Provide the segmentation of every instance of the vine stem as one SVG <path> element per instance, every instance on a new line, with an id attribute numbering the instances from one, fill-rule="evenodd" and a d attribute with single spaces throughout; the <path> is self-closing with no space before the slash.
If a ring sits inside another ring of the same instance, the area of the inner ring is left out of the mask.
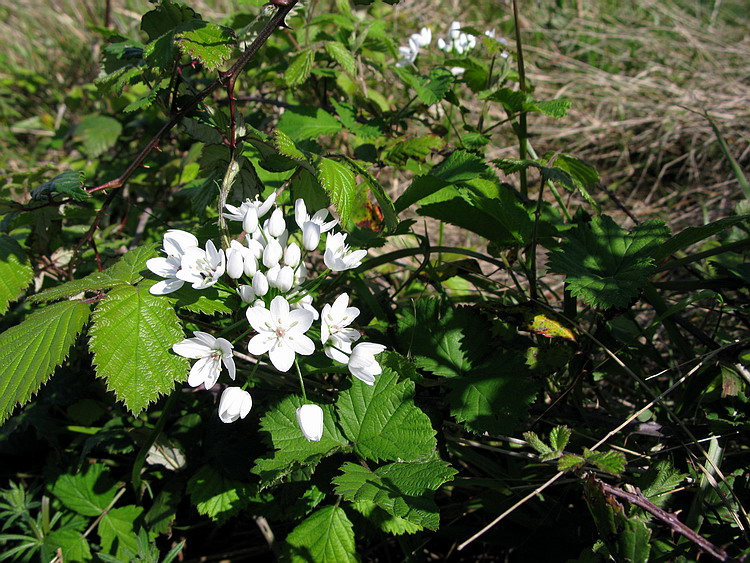
<path id="1" fill-rule="evenodd" d="M 256 38 L 231 67 L 227 72 L 220 74 L 218 78 L 197 94 L 165 123 L 154 136 L 143 148 L 132 162 L 120 176 L 101 185 L 88 189 L 89 194 L 105 190 L 119 188 L 123 186 L 144 162 L 150 153 L 156 148 L 163 137 L 189 113 L 194 109 L 207 97 L 221 87 L 226 87 L 231 83 L 232 87 L 239 74 L 270 37 L 277 27 L 285 27 L 284 20 L 287 15 L 297 3 L 298 0 L 285 1 L 273 3 L 278 9 L 261 30 Z"/>

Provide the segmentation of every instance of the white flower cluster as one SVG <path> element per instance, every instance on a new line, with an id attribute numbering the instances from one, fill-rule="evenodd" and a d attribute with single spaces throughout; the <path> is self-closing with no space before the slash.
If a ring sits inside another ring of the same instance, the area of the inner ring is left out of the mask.
<path id="1" fill-rule="evenodd" d="M 461 55 L 470 51 L 476 47 L 477 41 L 475 36 L 461 31 L 461 22 L 453 21 L 450 25 L 447 38 L 437 38 L 437 45 L 439 49 L 447 53 Z M 413 64 L 422 48 L 429 46 L 432 39 L 432 32 L 430 28 L 424 26 L 419 32 L 410 36 L 406 46 L 399 46 L 400 59 L 395 66 L 401 67 Z M 504 37 L 496 37 L 496 33 L 493 29 L 485 31 L 484 35 L 504 45 L 508 43 Z M 505 50 L 499 55 L 504 58 L 508 57 L 509 53 Z"/>
<path id="2" fill-rule="evenodd" d="M 305 334 L 320 318 L 320 341 L 328 357 L 347 366 L 353 376 L 371 386 L 382 370 L 374 356 L 386 350 L 383 345 L 371 343 L 355 343 L 361 338 L 359 331 L 349 326 L 359 314 L 359 309 L 349 306 L 349 296 L 344 292 L 331 304 L 324 304 L 321 315 L 312 305 L 312 295 L 305 290 L 308 274 L 304 253 L 317 250 L 325 233 L 324 263 L 329 270 L 337 272 L 359 267 L 367 250 L 352 250 L 346 243 L 346 234 L 333 232 L 337 220 L 326 221 L 329 212 L 323 208 L 310 216 L 302 199 L 295 201 L 294 220 L 299 230 L 290 236 L 282 209 L 275 206 L 275 193 L 265 200 L 247 200 L 238 207 L 226 205 L 225 219 L 242 222 L 245 241 L 232 240 L 228 249 L 217 249 L 210 240 L 202 250 L 195 235 L 181 230 L 170 230 L 164 235 L 163 248 L 166 256 L 147 260 L 147 269 L 165 279 L 151 286 L 151 294 L 163 295 L 178 291 L 187 281 L 195 289 L 205 289 L 218 283 L 224 273 L 233 280 L 241 300 L 251 305 L 246 310 L 247 320 L 255 333 L 248 342 L 247 351 L 256 357 L 267 353 L 273 367 L 285 373 L 290 370 L 298 355 L 309 356 L 315 351 L 315 342 Z M 184 357 L 198 360 L 191 368 L 188 379 L 189 386 L 212 388 L 218 380 L 223 364 L 233 381 L 236 374 L 232 344 L 224 338 L 216 338 L 204 332 L 195 331 L 193 336 L 173 345 L 173 352 Z M 228 424 L 245 417 L 251 409 L 252 399 L 248 392 L 237 387 L 229 387 L 224 390 L 219 403 L 219 418 Z M 323 432 L 323 413 L 318 405 L 308 404 L 298 409 L 297 416 L 300 427 L 307 440 L 320 440 Z"/>

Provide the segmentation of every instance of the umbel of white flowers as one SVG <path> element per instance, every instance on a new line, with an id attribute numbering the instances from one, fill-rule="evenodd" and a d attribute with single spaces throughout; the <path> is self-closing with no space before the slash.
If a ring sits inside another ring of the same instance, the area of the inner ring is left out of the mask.
<path id="1" fill-rule="evenodd" d="M 290 234 L 281 208 L 275 206 L 275 193 L 267 199 L 247 200 L 239 206 L 226 205 L 225 219 L 242 223 L 245 239 L 232 240 L 228 249 L 219 249 L 209 240 L 203 249 L 193 234 L 179 230 L 170 230 L 164 235 L 163 250 L 166 256 L 147 260 L 147 269 L 164 279 L 150 287 L 153 295 L 164 295 L 180 290 L 187 282 L 196 290 L 202 290 L 217 284 L 225 274 L 232 280 L 242 301 L 247 304 L 246 317 L 254 332 L 247 345 L 248 352 L 256 357 L 268 354 L 269 362 L 280 372 L 288 372 L 299 356 L 309 356 L 315 352 L 315 342 L 305 334 L 316 320 L 320 320 L 321 345 L 328 358 L 347 366 L 353 376 L 371 386 L 382 370 L 374 356 L 385 350 L 385 346 L 367 342 L 351 346 L 361 338 L 360 332 L 350 326 L 359 314 L 359 309 L 349 306 L 349 297 L 345 292 L 322 308 L 322 315 L 314 308 L 312 295 L 306 292 L 303 286 L 310 272 L 305 264 L 305 254 L 318 249 L 325 236 L 324 263 L 328 269 L 338 272 L 358 267 L 367 254 L 367 250 L 352 250 L 346 242 L 346 234 L 333 232 L 337 220 L 326 221 L 328 212 L 325 208 L 309 214 L 303 200 L 299 199 L 294 204 L 294 222 L 299 230 Z M 196 330 L 192 336 L 172 345 L 176 354 L 195 360 L 188 377 L 189 386 L 211 389 L 218 381 L 223 365 L 233 381 L 236 376 L 232 342 Z M 227 387 L 222 394 L 219 406 L 219 418 L 227 424 L 246 416 L 253 405 L 249 392 L 237 387 Z M 303 434 L 308 440 L 320 440 L 323 430 L 323 414 L 319 406 L 310 404 L 301 408 L 296 415 Z"/>

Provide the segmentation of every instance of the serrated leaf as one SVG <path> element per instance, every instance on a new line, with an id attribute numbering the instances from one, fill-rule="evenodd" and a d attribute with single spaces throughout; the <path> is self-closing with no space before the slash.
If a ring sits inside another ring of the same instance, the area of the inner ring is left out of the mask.
<path id="1" fill-rule="evenodd" d="M 423 79 L 419 87 L 416 89 L 419 99 L 428 106 L 436 104 L 445 98 L 451 87 L 455 78 L 449 69 L 442 68 L 434 68 L 427 79 Z"/>
<path id="2" fill-rule="evenodd" d="M 362 123 L 358 120 L 355 107 L 348 103 L 337 101 L 334 97 L 329 100 L 335 109 L 339 119 L 345 128 L 353 133 L 365 141 L 370 141 L 378 138 L 382 133 L 381 127 L 376 120 L 372 120 L 366 123 Z"/>
<path id="3" fill-rule="evenodd" d="M 580 469 L 586 465 L 585 459 L 581 456 L 573 454 L 565 454 L 558 460 L 557 467 L 558 471 L 574 471 Z"/>
<path id="4" fill-rule="evenodd" d="M 442 149 L 445 145 L 445 139 L 434 135 L 424 135 L 426 136 L 408 138 L 398 141 L 383 153 L 383 159 L 397 165 L 404 165 L 411 158 L 421 162 L 433 151 Z"/>
<path id="5" fill-rule="evenodd" d="M 143 511 L 143 507 L 131 505 L 111 509 L 103 515 L 97 526 L 97 532 L 101 541 L 102 550 L 122 560 L 127 560 L 134 554 L 138 553 L 138 538 L 135 532 L 135 523 Z"/>
<path id="6" fill-rule="evenodd" d="M 327 506 L 308 517 L 289 534 L 286 539 L 288 556 L 290 561 L 304 563 L 312 562 L 319 563 L 342 563 L 359 561 L 356 556 L 353 528 L 343 509 L 337 506 Z"/>
<path id="7" fill-rule="evenodd" d="M 376 525 L 383 531 L 394 535 L 411 534 L 418 532 L 422 529 L 419 525 L 414 524 L 402 518 L 397 517 L 390 514 L 373 502 L 363 501 L 352 502 L 352 507 L 364 516 L 371 522 Z"/>
<path id="8" fill-rule="evenodd" d="M 728 217 L 697 227 L 689 227 L 678 233 L 658 247 L 654 248 L 651 254 L 657 263 L 664 260 L 674 253 L 706 239 L 734 226 L 750 220 L 750 216 L 746 215 L 740 216 Z"/>
<path id="9" fill-rule="evenodd" d="M 82 140 L 87 155 L 91 158 L 95 158 L 101 155 L 115 145 L 122 131 L 122 125 L 116 119 L 101 115 L 95 114 L 84 117 L 75 129 L 75 135 Z"/>
<path id="10" fill-rule="evenodd" d="M 21 292 L 31 283 L 34 275 L 27 256 L 20 244 L 10 236 L 2 234 L 0 238 L 0 314 L 4 314 L 8 309 L 10 302 L 16 300 Z"/>
<path id="11" fill-rule="evenodd" d="M 356 75 L 356 62 L 354 57 L 350 51 L 340 42 L 330 41 L 325 43 L 325 50 L 342 68 L 352 76 Z"/>
<path id="12" fill-rule="evenodd" d="M 32 314 L 20 324 L 9 329 L 0 335 L 0 423 L 8 418 L 16 404 L 25 404 L 65 359 L 78 334 L 86 323 L 90 313 L 88 305 L 74 300 L 49 306 Z"/>
<path id="13" fill-rule="evenodd" d="M 170 0 L 165 0 L 160 3 L 158 7 L 148 12 L 142 17 L 141 24 L 141 28 L 148 36 L 149 40 L 154 40 L 182 24 L 196 19 L 200 19 L 197 13 L 191 8 L 181 3 L 175 3 Z"/>
<path id="14" fill-rule="evenodd" d="M 670 461 L 662 461 L 657 464 L 638 481 L 646 484 L 641 486 L 642 492 L 645 497 L 659 506 L 663 505 L 667 499 L 669 494 L 678 489 L 682 483 L 689 475 L 679 472 Z"/>
<path id="15" fill-rule="evenodd" d="M 298 54 L 292 61 L 287 68 L 284 74 L 284 80 L 288 86 L 295 86 L 305 82 L 311 73 L 314 60 L 314 52 L 309 49 L 305 49 Z"/>
<path id="16" fill-rule="evenodd" d="M 509 113 L 519 113 L 523 108 L 524 101 L 526 100 L 526 95 L 520 91 L 516 91 L 506 87 L 502 87 L 494 91 L 484 93 L 479 97 L 485 100 L 501 103 Z"/>
<path id="17" fill-rule="evenodd" d="M 161 81 L 157 86 L 145 92 L 132 101 L 122 109 L 126 113 L 128 113 L 145 109 L 151 106 L 157 98 L 159 93 L 164 90 L 164 81 Z"/>
<path id="18" fill-rule="evenodd" d="M 249 495 L 248 486 L 240 482 L 224 477 L 208 465 L 204 465 L 190 478 L 187 484 L 187 490 L 192 502 L 200 514 L 205 515 L 217 522 L 223 522 L 243 508 L 248 503 Z"/>
<path id="19" fill-rule="evenodd" d="M 570 100 L 566 99 L 558 99 L 547 101 L 540 101 L 529 98 L 523 104 L 523 110 L 529 112 L 537 112 L 555 118 L 561 118 L 567 115 L 567 113 L 572 104 Z"/>
<path id="20" fill-rule="evenodd" d="M 158 243 L 152 243 L 130 250 L 115 264 L 101 272 L 95 272 L 78 280 L 74 280 L 46 290 L 29 298 L 33 302 L 52 301 L 77 295 L 83 292 L 109 289 L 118 285 L 136 283 L 142 279 L 142 273 L 145 269 L 146 261 L 157 254 Z"/>
<path id="21" fill-rule="evenodd" d="M 392 232 L 398 225 L 398 219 L 393 202 L 380 184 L 369 172 L 347 157 L 346 160 L 350 167 L 356 171 L 364 180 L 371 192 L 375 197 L 377 201 L 384 218 L 387 230 Z"/>
<path id="22" fill-rule="evenodd" d="M 58 175 L 37 187 L 32 190 L 32 197 L 35 199 L 46 199 L 56 194 L 68 195 L 77 201 L 83 201 L 91 197 L 89 193 L 83 188 L 83 173 L 78 171 L 68 170 Z"/>
<path id="23" fill-rule="evenodd" d="M 569 441 L 572 431 L 571 429 L 565 426 L 557 426 L 551 430 L 549 436 L 550 444 L 554 450 L 560 452 L 566 447 Z"/>
<path id="24" fill-rule="evenodd" d="M 560 248 L 550 252 L 548 266 L 550 270 L 567 276 L 566 282 L 573 296 L 580 297 L 587 303 L 604 308 L 627 306 L 637 295 L 655 269 L 650 253 L 666 240 L 670 230 L 660 221 L 652 220 L 637 226 L 629 233 L 617 225 L 608 215 L 592 218 L 590 224 L 584 223 L 569 231 Z"/>
<path id="25" fill-rule="evenodd" d="M 487 171 L 488 167 L 484 160 L 475 154 L 460 150 L 455 150 L 448 157 L 434 167 L 429 174 L 442 180 L 448 183 L 452 183 L 474 179 L 478 177 Z"/>
<path id="26" fill-rule="evenodd" d="M 436 446 L 435 433 L 427 416 L 413 404 L 414 384 L 411 380 L 398 383 L 398 375 L 385 367 L 373 386 L 369 386 L 357 379 L 353 379 L 351 388 L 341 392 L 337 404 L 341 427 L 345 435 L 353 444 L 358 455 L 373 460 L 415 460 L 432 452 Z"/>
<path id="27" fill-rule="evenodd" d="M 335 134 L 341 130 L 341 123 L 333 116 L 321 108 L 301 107 L 294 110 L 287 110 L 281 117 L 278 124 L 278 129 L 284 132 L 292 139 L 296 141 L 300 141 L 308 139 L 317 139 L 319 136 Z"/>
<path id="28" fill-rule="evenodd" d="M 236 38 L 232 29 L 209 22 L 193 20 L 181 26 L 175 36 L 175 40 L 181 52 L 199 61 L 208 70 L 214 70 L 223 65 L 231 56 L 236 43 Z"/>
<path id="29" fill-rule="evenodd" d="M 136 415 L 163 394 L 173 391 L 174 382 L 185 378 L 188 366 L 188 360 L 171 352 L 171 346 L 184 338 L 181 323 L 167 300 L 150 294 L 144 286 L 125 286 L 112 289 L 104 300 L 99 302 L 93 316 L 90 344 L 98 377 L 105 379 L 108 388 Z"/>
<path id="30" fill-rule="evenodd" d="M 473 370 L 467 375 L 450 380 L 451 391 L 448 397 L 451 408 L 451 414 L 460 422 L 464 422 L 466 427 L 479 434 L 486 432 L 493 434 L 512 434 L 523 418 L 527 416 L 529 407 L 536 397 L 537 385 L 532 379 L 522 357 L 515 355 L 507 354 L 503 356 L 494 356 L 488 364 Z"/>
<path id="31" fill-rule="evenodd" d="M 614 475 L 621 475 L 625 469 L 626 461 L 625 455 L 621 452 L 610 450 L 603 452 L 589 450 L 584 448 L 584 457 L 586 462 L 594 465 L 601 470 Z"/>
<path id="32" fill-rule="evenodd" d="M 393 463 L 378 468 L 374 471 L 357 464 L 346 463 L 341 467 L 342 473 L 331 481 L 336 485 L 336 493 L 341 495 L 347 500 L 353 502 L 372 502 L 393 516 L 404 519 L 422 528 L 437 530 L 439 526 L 439 511 L 433 499 L 434 491 L 452 478 L 456 471 L 443 461 L 430 461 L 422 463 Z"/>
<path id="33" fill-rule="evenodd" d="M 276 129 L 274 133 L 275 146 L 282 155 L 299 160 L 305 160 L 306 158 L 305 154 L 297 147 L 293 140 L 280 129 Z"/>
<path id="34" fill-rule="evenodd" d="M 211 315 L 218 313 L 228 314 L 233 312 L 229 299 L 236 296 L 225 291 L 212 287 L 201 290 L 197 290 L 193 289 L 189 286 L 185 285 L 179 290 L 168 295 L 167 298 L 175 309 L 185 309 L 193 312 Z"/>
<path id="35" fill-rule="evenodd" d="M 532 447 L 541 455 L 545 455 L 553 453 L 553 450 L 542 441 L 533 431 L 528 431 L 523 434 L 524 438 L 529 444 Z"/>
<path id="36" fill-rule="evenodd" d="M 317 176 L 320 183 L 326 191 L 339 216 L 339 220 L 342 225 L 346 225 L 353 210 L 353 206 L 358 190 L 355 173 L 346 165 L 326 157 L 322 157 L 316 162 Z"/>
<path id="37" fill-rule="evenodd" d="M 302 467 L 315 465 L 322 458 L 344 448 L 349 448 L 349 442 L 341 433 L 336 424 L 336 418 L 332 405 L 320 405 L 324 414 L 324 431 L 320 441 L 308 441 L 301 432 L 296 417 L 296 410 L 306 402 L 299 396 L 289 396 L 273 407 L 264 415 L 260 422 L 261 429 L 265 432 L 264 438 L 274 449 L 270 457 L 258 459 L 252 471 L 261 477 L 261 486 L 267 486 L 294 470 Z"/>
<path id="38" fill-rule="evenodd" d="M 91 552 L 89 544 L 82 532 L 74 529 L 58 529 L 49 533 L 44 536 L 44 546 L 52 552 L 60 550 L 62 554 L 62 560 L 67 561 L 91 561 Z"/>
<path id="39" fill-rule="evenodd" d="M 103 513 L 114 499 L 117 491 L 117 485 L 109 476 L 107 467 L 99 462 L 87 466 L 83 471 L 73 474 L 61 474 L 50 486 L 50 492 L 54 495 L 68 508 L 84 516 L 95 517 Z"/>

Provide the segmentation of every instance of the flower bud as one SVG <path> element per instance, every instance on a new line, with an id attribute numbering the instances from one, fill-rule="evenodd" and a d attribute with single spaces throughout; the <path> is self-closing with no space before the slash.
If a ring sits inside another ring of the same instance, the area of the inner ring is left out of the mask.
<path id="1" fill-rule="evenodd" d="M 226 251 L 227 262 L 226 271 L 228 276 L 233 279 L 237 279 L 242 276 L 244 269 L 244 262 L 241 249 L 235 247 L 234 245 L 237 241 L 232 241 L 232 245 Z"/>
<path id="2" fill-rule="evenodd" d="M 319 225 L 311 221 L 306 221 L 303 226 L 303 245 L 306 250 L 311 251 L 317 249 L 320 239 L 321 229 Z"/>
<path id="3" fill-rule="evenodd" d="M 237 288 L 237 292 L 241 299 L 245 303 L 253 303 L 256 298 L 255 292 L 252 287 L 253 286 L 247 285 L 241 285 Z"/>
<path id="4" fill-rule="evenodd" d="M 268 292 L 269 288 L 269 284 L 267 279 L 265 275 L 261 272 L 257 271 L 252 279 L 252 288 L 256 295 L 256 297 L 262 297 Z"/>
<path id="5" fill-rule="evenodd" d="M 263 263 L 267 268 L 271 268 L 279 263 L 283 256 L 283 250 L 279 242 L 274 238 L 270 238 L 263 252 Z"/>
<path id="6" fill-rule="evenodd" d="M 249 252 L 251 254 L 258 260 L 262 259 L 264 249 L 264 245 L 257 239 L 253 238 L 247 239 L 246 237 L 246 241 Z"/>
<path id="7" fill-rule="evenodd" d="M 265 275 L 268 281 L 269 286 L 275 288 L 277 287 L 277 280 L 281 267 L 279 264 L 277 264 L 266 271 Z"/>
<path id="8" fill-rule="evenodd" d="M 299 426 L 303 434 L 308 441 L 320 441 L 323 433 L 323 411 L 318 405 L 312 404 L 307 404 L 300 407 L 296 410 L 296 415 Z"/>
<path id="9" fill-rule="evenodd" d="M 252 251 L 248 251 L 244 253 L 244 271 L 245 275 L 252 278 L 256 272 L 258 268 L 258 262 L 257 258 L 253 255 Z"/>
<path id="10" fill-rule="evenodd" d="M 294 283 L 296 285 L 300 285 L 306 280 L 308 271 L 306 266 L 303 262 L 299 264 L 294 273 L 295 274 Z"/>
<path id="11" fill-rule="evenodd" d="M 220 419 L 225 423 L 231 423 L 240 418 L 245 418 L 251 409 L 252 405 L 252 399 L 249 393 L 237 387 L 228 387 L 223 392 L 220 401 L 218 410 Z"/>
<path id="12" fill-rule="evenodd" d="M 257 209 L 253 206 L 250 206 L 247 210 L 244 216 L 243 221 L 243 228 L 246 233 L 255 233 L 258 229 L 259 224 L 258 213 Z"/>
<path id="13" fill-rule="evenodd" d="M 294 270 L 289 266 L 283 266 L 280 270 L 276 279 L 275 287 L 277 287 L 281 292 L 286 293 L 293 287 L 294 283 Z"/>
<path id="14" fill-rule="evenodd" d="M 295 268 L 299 263 L 301 259 L 301 251 L 296 242 L 291 242 L 286 248 L 284 252 L 284 263 L 288 266 Z"/>
<path id="15" fill-rule="evenodd" d="M 268 222 L 268 231 L 271 236 L 275 237 L 279 237 L 283 232 L 286 228 L 286 226 L 282 210 L 280 208 L 276 208 L 272 214 Z"/>

